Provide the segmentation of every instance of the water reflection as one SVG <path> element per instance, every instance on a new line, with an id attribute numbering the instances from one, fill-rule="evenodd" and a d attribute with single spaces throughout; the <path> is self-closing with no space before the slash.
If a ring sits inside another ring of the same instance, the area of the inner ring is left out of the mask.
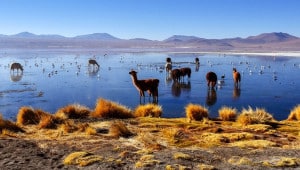
<path id="1" fill-rule="evenodd" d="M 10 76 L 11 81 L 16 82 L 20 81 L 21 80 L 23 76 L 23 72 L 12 72 L 11 71 Z"/>
<path id="2" fill-rule="evenodd" d="M 206 100 L 206 105 L 211 106 L 215 104 L 217 100 L 217 94 L 215 88 L 210 88 L 209 90 L 208 88 Z"/>
<path id="3" fill-rule="evenodd" d="M 234 85 L 233 94 L 233 99 L 238 99 L 239 98 L 241 94 L 241 90 L 239 86 Z"/>
<path id="4" fill-rule="evenodd" d="M 195 62 L 196 68 L 195 66 L 195 71 L 198 72 L 200 67 L 200 62 L 198 57 L 195 58 Z"/>
<path id="5" fill-rule="evenodd" d="M 180 97 L 182 91 L 189 92 L 191 89 L 191 85 L 190 81 L 186 82 L 188 83 L 184 82 L 173 81 L 172 88 L 172 95 L 175 97 Z"/>
<path id="6" fill-rule="evenodd" d="M 88 67 L 88 70 L 89 76 L 94 77 L 98 75 L 97 72 L 98 74 L 99 68 L 100 67 Z"/>

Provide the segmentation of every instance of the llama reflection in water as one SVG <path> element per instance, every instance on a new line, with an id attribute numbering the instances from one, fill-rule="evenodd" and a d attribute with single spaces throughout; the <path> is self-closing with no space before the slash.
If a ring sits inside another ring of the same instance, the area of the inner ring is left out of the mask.
<path id="1" fill-rule="evenodd" d="M 18 72 L 14 73 L 16 72 L 12 72 L 11 71 L 10 76 L 11 81 L 16 82 L 21 80 L 23 75 L 23 72 Z"/>
<path id="2" fill-rule="evenodd" d="M 200 67 L 200 62 L 198 57 L 196 57 L 195 60 L 195 64 L 196 68 L 195 66 L 195 71 L 198 72 Z"/>
<path id="3" fill-rule="evenodd" d="M 89 76 L 93 77 L 98 75 L 97 72 L 98 74 L 99 68 L 100 67 L 88 67 L 88 72 Z"/>
<path id="4" fill-rule="evenodd" d="M 238 99 L 239 98 L 241 94 L 241 90 L 240 87 L 236 86 L 234 86 L 233 93 L 233 99 Z"/>
<path id="5" fill-rule="evenodd" d="M 211 106 L 215 104 L 217 100 L 217 94 L 215 88 L 210 88 L 212 89 L 208 89 L 207 94 L 206 101 L 206 105 Z"/>
<path id="6" fill-rule="evenodd" d="M 189 92 L 190 92 L 191 88 L 191 84 L 189 80 L 187 83 L 183 82 L 173 81 L 172 88 L 172 94 L 174 97 L 178 97 L 180 96 L 182 91 Z"/>

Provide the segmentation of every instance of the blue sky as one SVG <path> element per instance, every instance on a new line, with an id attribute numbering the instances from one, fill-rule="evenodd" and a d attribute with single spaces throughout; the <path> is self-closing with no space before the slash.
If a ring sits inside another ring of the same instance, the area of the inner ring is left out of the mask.
<path id="1" fill-rule="evenodd" d="M 285 32 L 300 37 L 300 0 L 0 0 L 0 34 L 10 35 L 25 31 L 31 32 L 37 34 L 58 34 L 69 37 L 86 34 L 97 33 L 108 33 L 114 36 L 125 39 L 136 38 L 145 38 L 155 40 L 162 40 L 174 35 L 192 35 L 204 38 L 219 38 L 246 37 L 268 32 Z"/>

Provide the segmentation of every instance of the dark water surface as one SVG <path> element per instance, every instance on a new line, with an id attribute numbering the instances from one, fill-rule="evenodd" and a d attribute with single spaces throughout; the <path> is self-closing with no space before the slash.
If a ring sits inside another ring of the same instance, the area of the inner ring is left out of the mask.
<path id="1" fill-rule="evenodd" d="M 134 109 L 139 103 L 139 95 L 136 89 L 132 84 L 129 71 L 134 68 L 138 73 L 138 79 L 155 78 L 160 79 L 159 90 L 159 104 L 163 109 L 163 117 L 185 117 L 184 108 L 188 103 L 195 103 L 208 107 L 211 117 L 217 117 L 219 109 L 223 106 L 230 106 L 236 108 L 240 111 L 247 106 L 264 108 L 278 120 L 286 119 L 291 109 L 300 103 L 300 58 L 273 56 L 241 56 L 210 54 L 205 55 L 195 54 L 149 53 L 132 53 L 110 54 L 98 53 L 76 54 L 64 54 L 43 52 L 39 53 L 18 53 L 0 54 L 0 112 L 6 118 L 15 119 L 20 107 L 25 106 L 30 106 L 54 113 L 60 108 L 69 104 L 78 103 L 94 109 L 97 99 L 101 97 L 120 103 Z M 163 68 L 167 57 L 171 57 L 173 62 L 173 68 L 188 67 L 192 68 L 192 75 L 190 80 L 186 79 L 179 87 L 170 79 Z M 223 74 L 225 75 L 224 84 L 217 86 L 216 92 L 208 92 L 205 76 L 208 71 L 214 71 L 220 80 Z M 235 66 L 243 77 L 240 90 L 234 88 L 232 77 L 232 70 Z M 10 73 L 9 64 L 13 62 L 20 62 L 24 67 L 24 74 Z M 101 67 L 98 71 L 88 66 L 88 59 L 95 57 Z M 200 67 L 197 71 L 194 62 L 195 56 L 200 58 Z"/>

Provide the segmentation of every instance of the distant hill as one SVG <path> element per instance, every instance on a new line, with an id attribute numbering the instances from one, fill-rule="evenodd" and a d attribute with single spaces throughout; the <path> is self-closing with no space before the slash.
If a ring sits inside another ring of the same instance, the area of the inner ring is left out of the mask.
<path id="1" fill-rule="evenodd" d="M 204 38 L 200 38 L 195 36 L 190 36 L 178 35 L 174 35 L 162 41 L 165 42 L 181 42 L 194 41 L 201 40 Z"/>
<path id="2" fill-rule="evenodd" d="M 13 35 L 7 37 L 20 38 L 43 38 L 47 39 L 48 37 L 48 39 L 61 38 L 66 38 L 66 37 L 59 35 L 50 34 L 48 35 L 44 34 L 46 35 L 38 35 L 28 32 L 23 32 Z"/>
<path id="3" fill-rule="evenodd" d="M 98 40 L 120 40 L 120 39 L 113 36 L 107 33 L 96 33 L 92 34 L 82 35 L 74 37 L 76 39 L 83 39 Z"/>
<path id="4" fill-rule="evenodd" d="M 297 37 L 293 36 L 286 33 L 278 32 L 280 33 L 265 33 L 255 36 L 251 36 L 245 39 L 248 40 L 252 41 L 253 40 L 257 42 L 263 43 L 278 42 L 282 42 L 291 40 L 300 39 Z"/>
<path id="5" fill-rule="evenodd" d="M 250 36 L 246 38 L 242 38 L 212 39 L 207 39 L 194 36 L 174 35 L 162 41 L 152 40 L 142 38 L 126 39 L 121 39 L 106 33 L 96 33 L 76 36 L 74 37 L 66 37 L 59 35 L 38 35 L 28 32 L 22 32 L 14 35 L 6 35 L 0 34 L 0 49 L 67 49 L 93 49 L 118 50 L 122 49 L 144 51 L 245 51 L 249 52 L 253 51 L 257 52 L 272 51 L 300 51 L 300 38 L 286 33 L 279 32 L 269 33 L 265 33 L 254 36 Z"/>

